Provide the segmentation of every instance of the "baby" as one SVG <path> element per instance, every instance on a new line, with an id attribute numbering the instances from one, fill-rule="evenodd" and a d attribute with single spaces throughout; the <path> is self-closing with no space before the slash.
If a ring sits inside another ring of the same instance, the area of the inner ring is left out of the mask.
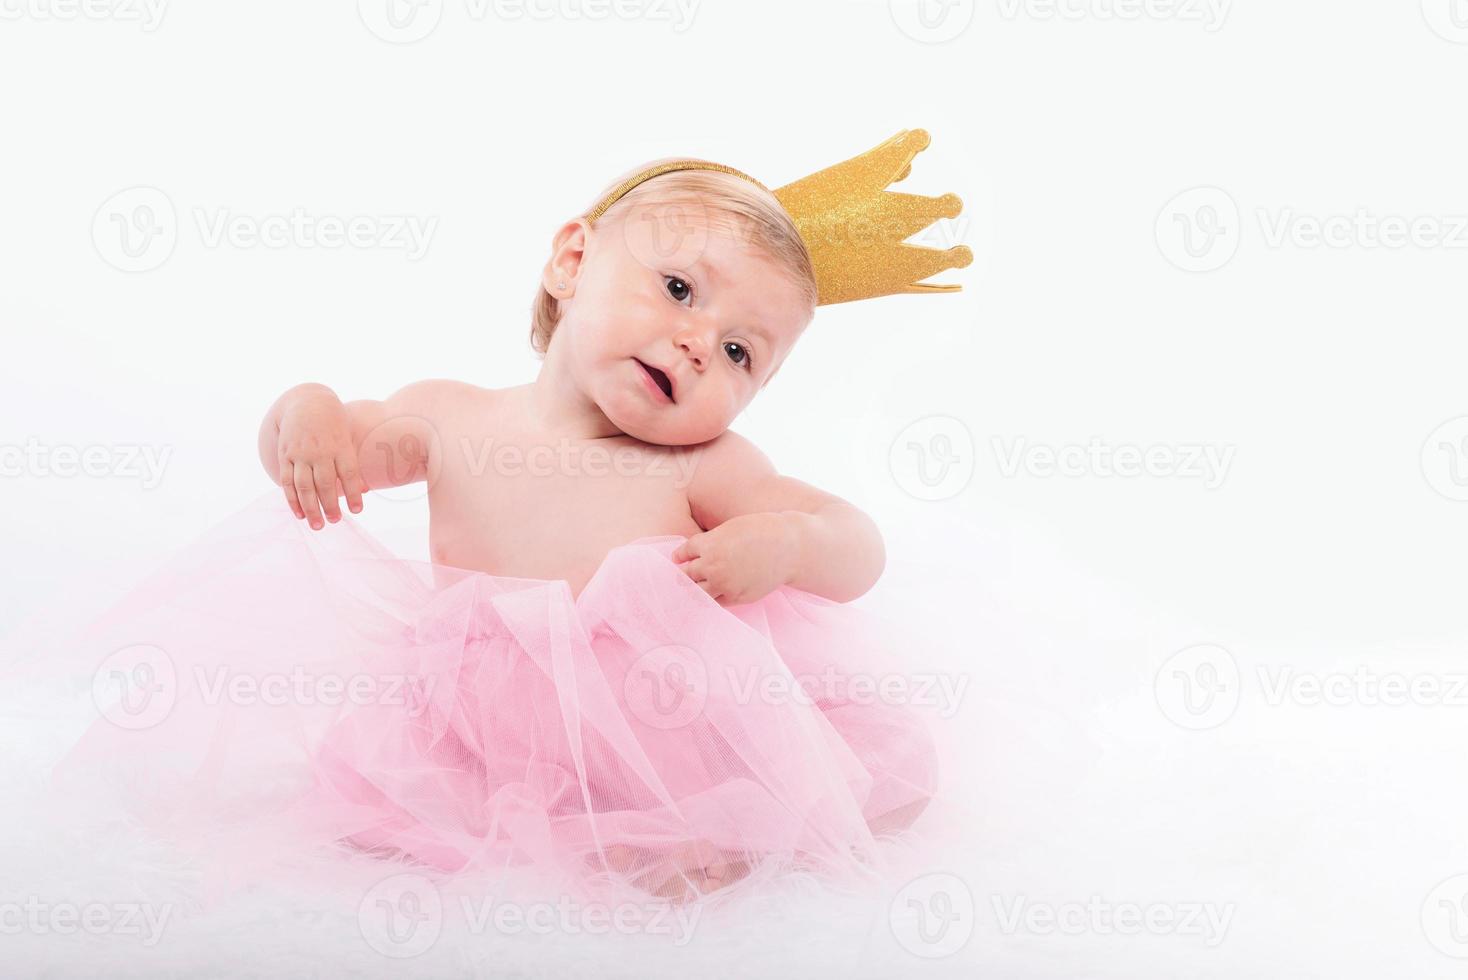
<path id="1" fill-rule="evenodd" d="M 412 382 L 386 399 L 343 402 L 323 384 L 305 384 L 287 391 L 271 406 L 259 433 L 260 460 L 297 517 L 317 529 L 340 520 L 339 499 L 361 512 L 363 492 L 420 481 L 428 483 L 432 561 L 501 576 L 567 581 L 578 595 L 610 549 L 648 535 L 687 536 L 672 558 L 693 581 L 724 606 L 755 601 L 784 584 L 839 602 L 863 595 L 878 579 L 885 563 L 882 539 L 874 522 L 849 502 L 777 472 L 761 450 L 728 426 L 775 376 L 812 318 L 818 297 L 810 254 L 788 215 L 770 192 L 740 177 L 712 170 L 683 170 L 648 179 L 620 198 L 592 224 L 583 215 L 557 229 L 540 280 L 531 339 L 544 361 L 534 383 L 494 391 L 451 379 Z"/>
<path id="2" fill-rule="evenodd" d="M 544 360 L 535 382 L 497 391 L 447 379 L 411 383 L 385 400 L 343 402 L 319 383 L 292 388 L 273 404 L 259 431 L 260 460 L 298 518 L 317 530 L 341 520 L 340 499 L 360 513 L 364 491 L 426 481 L 434 574 L 452 567 L 509 579 L 566 584 L 579 597 L 593 580 L 605 585 L 580 627 L 567 630 L 550 592 L 526 606 L 501 593 L 469 624 L 452 619 L 450 648 L 424 643 L 434 663 L 455 663 L 449 728 L 423 730 L 410 719 L 387 717 L 367 739 L 342 741 L 327 757 L 354 757 L 347 782 L 378 806 L 378 754 L 356 751 L 382 742 L 411 756 L 393 761 L 394 782 L 409 784 L 413 807 L 386 807 L 381 837 L 425 847 L 466 830 L 469 851 L 496 845 L 516 812 L 536 815 L 516 846 L 547 839 L 548 828 L 595 873 L 632 874 L 645 889 L 669 897 L 713 890 L 746 876 L 765 853 L 841 864 L 871 836 L 903 830 L 927 807 L 935 778 L 931 739 L 911 712 L 835 694 L 815 699 L 820 713 L 738 692 L 723 674 L 738 662 L 778 681 L 820 670 L 850 670 L 866 631 L 840 633 L 838 605 L 868 591 L 884 570 L 884 545 L 874 522 L 850 503 L 775 471 L 767 457 L 728 426 L 777 373 L 821 304 L 890 293 L 948 290 L 918 280 L 969 259 L 966 248 L 944 252 L 901 244 L 959 200 L 886 193 L 928 141 L 922 130 L 906 130 L 868 153 L 773 192 L 737 171 L 704 161 L 656 162 L 611 185 L 589 210 L 556 230 L 533 310 L 531 344 Z M 685 702 L 695 709 L 675 725 L 631 708 L 632 697 L 667 680 L 668 712 Z M 433 796 L 457 779 L 447 827 L 428 827 L 418 810 L 420 770 Z M 682 539 L 653 565 L 645 548 L 598 578 L 614 548 L 658 538 Z M 554 643 L 521 618 L 511 640 L 502 615 L 553 619 Z M 720 671 L 692 687 L 687 671 Z M 402 651 L 404 662 L 420 662 L 417 647 Z"/>

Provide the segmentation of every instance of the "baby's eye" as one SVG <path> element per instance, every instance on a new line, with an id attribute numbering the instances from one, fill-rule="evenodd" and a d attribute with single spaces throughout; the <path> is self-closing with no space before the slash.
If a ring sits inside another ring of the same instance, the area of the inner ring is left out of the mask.
<path id="1" fill-rule="evenodd" d="M 665 283 L 671 296 L 680 303 L 692 296 L 692 288 L 687 282 L 676 276 L 664 275 Z"/>
<path id="2" fill-rule="evenodd" d="M 726 353 L 735 364 L 743 367 L 747 370 L 752 370 L 752 357 L 747 348 L 736 342 L 725 342 L 723 346 Z"/>

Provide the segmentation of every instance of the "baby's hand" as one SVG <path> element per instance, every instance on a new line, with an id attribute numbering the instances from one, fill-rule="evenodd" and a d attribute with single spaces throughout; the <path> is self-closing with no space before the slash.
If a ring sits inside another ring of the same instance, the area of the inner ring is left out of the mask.
<path id="1" fill-rule="evenodd" d="M 734 517 L 711 529 L 688 537 L 672 554 L 672 561 L 679 563 L 687 575 L 723 606 L 754 602 L 795 577 L 799 550 L 796 528 L 787 516 L 772 512 L 759 512 Z"/>
<path id="2" fill-rule="evenodd" d="M 291 401 L 281 414 L 277 446 L 278 478 L 293 512 L 298 519 L 307 519 L 314 530 L 323 527 L 321 512 L 323 506 L 328 519 L 334 523 L 342 518 L 338 503 L 339 489 L 344 494 L 353 513 L 361 512 L 364 486 L 361 478 L 348 409 L 331 393 L 313 394 Z"/>

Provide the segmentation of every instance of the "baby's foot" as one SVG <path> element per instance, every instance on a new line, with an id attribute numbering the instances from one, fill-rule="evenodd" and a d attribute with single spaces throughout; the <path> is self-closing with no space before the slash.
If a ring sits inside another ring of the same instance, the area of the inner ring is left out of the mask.
<path id="1" fill-rule="evenodd" d="M 651 853 L 650 849 L 616 844 L 605 849 L 605 867 L 628 876 L 635 886 L 657 897 L 680 903 L 731 885 L 747 876 L 751 870 L 751 863 L 737 852 L 721 850 L 708 841 L 698 840 L 683 843 L 662 854 Z"/>

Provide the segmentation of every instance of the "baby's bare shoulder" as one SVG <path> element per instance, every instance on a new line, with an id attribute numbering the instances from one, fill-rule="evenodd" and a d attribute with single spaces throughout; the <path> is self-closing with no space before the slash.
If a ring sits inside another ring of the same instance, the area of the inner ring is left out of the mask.
<path id="1" fill-rule="evenodd" d="M 693 454 L 696 459 L 694 493 L 705 489 L 767 478 L 775 474 L 775 468 L 767 456 L 750 440 L 731 430 L 727 430 L 713 439 L 693 447 L 685 447 L 683 451 Z"/>

